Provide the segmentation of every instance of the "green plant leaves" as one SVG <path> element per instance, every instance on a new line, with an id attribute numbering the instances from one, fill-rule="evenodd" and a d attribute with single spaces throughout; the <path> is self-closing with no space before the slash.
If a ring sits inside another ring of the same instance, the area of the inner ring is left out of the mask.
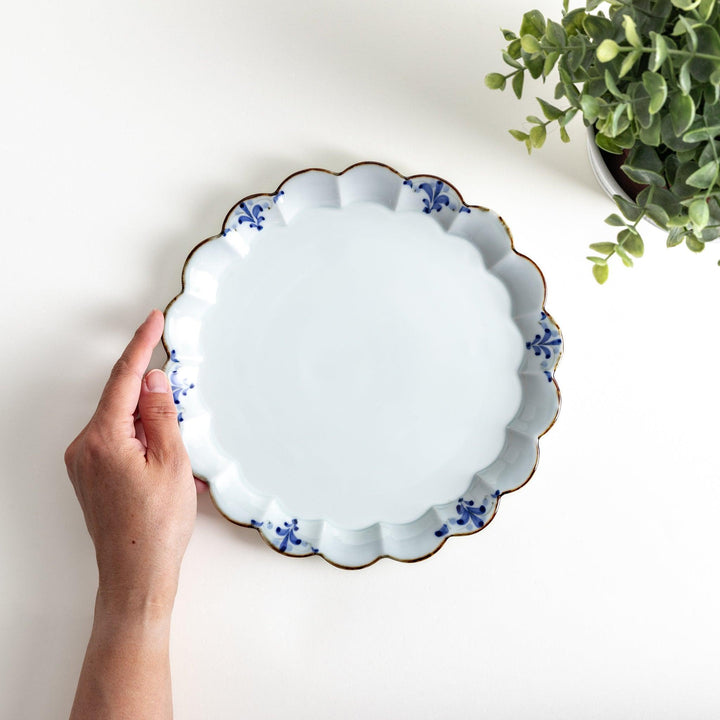
<path id="1" fill-rule="evenodd" d="M 506 84 L 506 77 L 499 73 L 490 73 L 485 76 L 485 84 L 488 88 L 493 89 L 504 89 Z"/>
<path id="2" fill-rule="evenodd" d="M 583 31 L 583 23 L 586 16 L 585 8 L 577 8 L 567 13 L 562 19 L 562 24 L 569 38 Z"/>
<path id="3" fill-rule="evenodd" d="M 594 123 L 598 117 L 600 109 L 600 100 L 592 95 L 583 95 L 580 100 L 580 103 L 583 114 L 590 123 Z"/>
<path id="4" fill-rule="evenodd" d="M 513 77 L 511 83 L 513 91 L 517 98 L 521 99 L 524 85 L 524 72 L 517 72 Z"/>
<path id="5" fill-rule="evenodd" d="M 623 101 L 627 101 L 630 99 L 628 95 L 620 91 L 616 83 L 615 79 L 609 70 L 605 70 L 604 81 L 605 81 L 605 85 L 612 95 L 618 99 Z"/>
<path id="6" fill-rule="evenodd" d="M 622 217 L 616 214 L 612 214 L 605 218 L 604 222 L 609 225 L 614 226 L 624 226 L 625 222 Z"/>
<path id="7" fill-rule="evenodd" d="M 644 253 L 644 244 L 642 239 L 638 232 L 632 228 L 626 228 L 618 233 L 618 242 L 626 252 L 639 259 Z"/>
<path id="8" fill-rule="evenodd" d="M 654 148 L 642 145 L 638 145 L 630 154 L 627 160 L 622 166 L 623 171 L 632 181 L 642 184 L 664 186 L 666 181 L 663 175 L 663 163 Z"/>
<path id="9" fill-rule="evenodd" d="M 543 15 L 537 10 L 531 10 L 523 15 L 520 31 L 520 36 L 531 35 L 536 38 L 541 38 L 545 31 L 545 20 Z"/>
<path id="10" fill-rule="evenodd" d="M 521 46 L 524 51 L 532 54 L 540 52 L 542 49 L 540 43 L 536 37 L 530 34 L 526 34 L 521 37 Z"/>
<path id="11" fill-rule="evenodd" d="M 701 82 L 707 82 L 713 72 L 720 67 L 720 36 L 714 28 L 708 25 L 700 25 L 695 30 L 697 41 L 697 55 L 690 60 L 689 70 L 691 75 L 697 80 Z"/>
<path id="12" fill-rule="evenodd" d="M 623 148 L 623 144 L 620 140 L 620 137 L 623 132 L 628 129 L 630 123 L 629 112 L 629 105 L 625 103 L 619 103 L 614 109 L 612 113 L 606 117 L 604 121 L 597 123 L 597 128 L 605 135 L 613 139 L 616 144 Z"/>
<path id="13" fill-rule="evenodd" d="M 580 68 L 587 54 L 587 47 L 578 36 L 572 36 L 569 40 L 569 49 L 567 55 L 567 64 L 570 71 L 576 73 Z"/>
<path id="14" fill-rule="evenodd" d="M 543 72 L 542 70 L 543 77 L 547 77 L 551 72 L 558 60 L 560 56 L 560 52 L 550 52 L 545 58 L 543 65 Z"/>
<path id="15" fill-rule="evenodd" d="M 546 29 L 546 37 L 553 45 L 560 48 L 564 47 L 567 41 L 567 34 L 562 25 L 552 20 L 548 19 Z"/>
<path id="16" fill-rule="evenodd" d="M 606 39 L 610 39 L 615 33 L 615 27 L 612 22 L 601 14 L 594 15 L 588 13 L 583 20 L 582 27 L 588 37 L 597 43 Z"/>
<path id="17" fill-rule="evenodd" d="M 652 50 L 650 58 L 649 67 L 652 72 L 657 72 L 665 61 L 668 54 L 668 46 L 664 37 L 656 32 L 650 32 L 650 36 L 652 45 Z"/>
<path id="18" fill-rule="evenodd" d="M 672 194 L 681 200 L 685 200 L 695 196 L 697 189 L 687 184 L 688 178 L 694 174 L 698 169 L 698 163 L 694 161 L 689 161 L 680 164 L 675 174 L 671 187 Z"/>
<path id="19" fill-rule="evenodd" d="M 625 15 L 623 18 L 622 25 L 624 29 L 626 38 L 630 45 L 636 48 L 642 48 L 642 41 L 638 33 L 635 22 L 631 15 Z"/>
<path id="20" fill-rule="evenodd" d="M 671 191 L 663 187 L 653 186 L 651 188 L 647 188 L 639 193 L 637 199 L 640 204 L 645 207 L 646 211 L 654 220 L 656 215 L 661 220 L 660 224 L 667 224 L 669 218 L 677 215 L 682 212 L 682 207 L 679 201 Z M 663 213 L 657 212 L 653 216 L 653 211 L 661 211 Z"/>
<path id="21" fill-rule="evenodd" d="M 623 263 L 627 267 L 633 267 L 634 263 L 633 261 L 624 249 L 619 245 L 617 245 L 615 250 L 616 254 L 620 257 Z"/>
<path id="22" fill-rule="evenodd" d="M 517 140 L 524 143 L 529 155 L 532 149 L 532 145 L 529 134 L 525 132 L 513 129 L 507 131 Z"/>
<path id="23" fill-rule="evenodd" d="M 566 127 L 569 122 L 573 119 L 578 112 L 578 108 L 571 107 L 564 112 L 563 116 L 557 121 L 562 128 Z"/>
<path id="24" fill-rule="evenodd" d="M 705 164 L 686 179 L 686 184 L 695 188 L 704 189 L 711 187 L 717 178 L 719 169 L 718 161 L 713 160 Z"/>
<path id="25" fill-rule="evenodd" d="M 703 19 L 707 21 L 709 20 L 712 14 L 715 7 L 715 0 L 701 0 L 698 7 L 698 11 Z"/>
<path id="26" fill-rule="evenodd" d="M 698 50 L 698 39 L 692 22 L 686 16 L 682 15 L 677 16 L 677 20 L 673 29 L 672 34 L 675 36 L 686 36 L 689 49 L 694 53 Z"/>
<path id="27" fill-rule="evenodd" d="M 637 204 L 620 195 L 614 195 L 613 199 L 624 216 L 631 222 L 637 222 L 642 217 L 643 211 Z"/>
<path id="28" fill-rule="evenodd" d="M 702 252 L 705 248 L 704 243 L 699 240 L 693 233 L 690 233 L 685 236 L 685 242 L 688 249 L 692 251 L 697 253 Z"/>
<path id="29" fill-rule="evenodd" d="M 521 55 L 527 71 L 534 80 L 541 77 L 544 65 L 543 53 L 528 53 L 521 49 Z"/>
<path id="30" fill-rule="evenodd" d="M 682 243 L 684 236 L 684 229 L 680 227 L 674 227 L 670 229 L 667 237 L 666 242 L 667 247 L 673 247 L 678 245 Z"/>
<path id="31" fill-rule="evenodd" d="M 686 60 L 681 66 L 678 78 L 678 86 L 685 95 L 689 94 L 692 86 L 689 69 L 690 65 L 690 60 Z"/>
<path id="32" fill-rule="evenodd" d="M 615 243 L 609 242 L 593 243 L 589 247 L 596 252 L 601 253 L 606 255 L 610 254 L 614 252 L 616 247 Z"/>
<path id="33" fill-rule="evenodd" d="M 705 228 L 709 221 L 710 217 L 709 208 L 706 200 L 702 198 L 697 198 L 689 206 L 688 212 L 690 219 L 697 230 L 700 231 Z"/>
<path id="34" fill-rule="evenodd" d="M 640 125 L 638 137 L 643 144 L 653 147 L 657 147 L 661 141 L 661 125 L 660 116 L 656 114 L 657 115 L 652 116 L 652 120 L 649 127 L 643 127 L 641 123 Z"/>
<path id="35" fill-rule="evenodd" d="M 595 279 L 599 284 L 603 284 L 607 281 L 609 273 L 609 269 L 607 265 L 594 264 L 592 269 L 593 275 Z"/>
<path id="36" fill-rule="evenodd" d="M 720 125 L 715 125 L 710 127 L 704 126 L 694 128 L 682 135 L 682 139 L 686 142 L 690 143 L 695 142 L 699 142 L 705 140 L 710 140 L 716 137 L 720 132 Z"/>
<path id="37" fill-rule="evenodd" d="M 630 96 L 634 114 L 641 128 L 649 129 L 654 123 L 656 116 L 651 115 L 650 110 L 650 104 L 651 100 L 650 95 L 644 85 L 640 82 L 636 82 L 629 86 L 628 93 Z"/>
<path id="38" fill-rule="evenodd" d="M 547 133 L 545 125 L 537 125 L 532 128 L 529 133 L 530 141 L 533 147 L 538 149 L 542 147 L 546 139 Z"/>
<path id="39" fill-rule="evenodd" d="M 527 133 L 517 130 L 512 129 L 508 131 L 516 140 L 521 141 L 525 141 L 529 139 L 529 135 Z"/>
<path id="40" fill-rule="evenodd" d="M 622 169 L 629 179 L 644 186 L 633 201 L 616 195 L 617 210 L 604 220 L 616 230 L 617 238 L 591 244 L 594 278 L 601 283 L 607 282 L 609 262 L 615 255 L 628 268 L 645 252 L 639 223 L 646 217 L 667 231 L 667 246 L 685 245 L 695 253 L 703 250 L 706 243 L 720 237 L 720 32 L 720 0 L 585 0 L 581 9 L 569 10 L 569 0 L 563 0 L 563 12 L 556 22 L 535 9 L 524 14 L 519 31 L 501 30 L 507 45 L 501 57 L 508 72 L 488 73 L 483 80 L 489 89 L 510 90 L 520 99 L 533 79 L 549 79 L 555 71 L 559 77 L 551 83 L 555 98 L 537 98 L 540 111 L 527 117 L 529 128 L 509 132 L 530 151 L 543 147 L 555 123 L 561 141 L 569 143 L 568 124 L 578 112 L 586 125 L 594 127 L 596 145 L 608 153 L 623 154 Z"/>
<path id="41" fill-rule="evenodd" d="M 524 69 L 521 63 L 517 61 L 518 60 L 514 58 L 507 52 L 503 52 L 502 56 L 505 63 L 512 67 L 516 69 Z"/>
<path id="42" fill-rule="evenodd" d="M 611 138 L 600 132 L 598 132 L 595 137 L 596 144 L 603 150 L 612 154 L 621 154 L 624 149 Z"/>
<path id="43" fill-rule="evenodd" d="M 682 136 L 677 135 L 674 131 L 671 115 L 663 115 L 661 123 L 661 138 L 663 143 L 672 150 L 679 151 L 692 150 L 697 147 L 698 142 L 688 142 L 684 140 Z"/>
<path id="44" fill-rule="evenodd" d="M 560 118 L 564 115 L 565 111 L 553 105 L 538 97 L 537 100 L 546 118 L 551 121 L 556 120 Z"/>
<path id="45" fill-rule="evenodd" d="M 664 77 L 659 73 L 648 71 L 642 73 L 642 82 L 650 97 L 649 112 L 652 115 L 657 113 L 663 106 L 667 98 L 667 85 Z"/>
<path id="46" fill-rule="evenodd" d="M 670 222 L 669 214 L 660 206 L 653 203 L 648 203 L 644 208 L 647 216 L 660 227 L 664 229 L 668 229 Z"/>
<path id="47" fill-rule="evenodd" d="M 617 55 L 620 49 L 618 44 L 613 40 L 609 39 L 605 39 L 598 47 L 596 51 L 596 56 L 600 62 L 605 63 L 612 61 Z"/>
<path id="48" fill-rule="evenodd" d="M 618 78 L 622 78 L 630 72 L 640 58 L 642 57 L 643 53 L 641 50 L 635 50 L 637 51 L 630 52 L 624 59 L 621 66 Z"/>
<path id="49" fill-rule="evenodd" d="M 695 116 L 695 104 L 690 96 L 681 94 L 675 94 L 670 101 L 669 111 L 673 129 L 676 135 L 680 136 L 691 126 Z"/>

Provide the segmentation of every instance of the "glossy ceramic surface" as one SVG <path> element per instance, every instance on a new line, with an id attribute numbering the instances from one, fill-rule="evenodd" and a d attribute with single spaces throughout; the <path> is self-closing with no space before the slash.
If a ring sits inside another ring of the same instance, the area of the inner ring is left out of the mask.
<path id="1" fill-rule="evenodd" d="M 166 368 L 171 380 L 184 439 L 196 474 L 208 480 L 215 505 L 231 521 L 257 529 L 274 550 L 293 556 L 319 554 L 338 566 L 360 568 L 384 556 L 412 562 L 434 553 L 448 536 L 476 532 L 494 516 L 499 496 L 523 485 L 535 469 L 538 439 L 554 421 L 560 404 L 553 373 L 562 348 L 558 329 L 544 309 L 545 283 L 534 263 L 515 252 L 503 221 L 490 210 L 466 204 L 450 184 L 432 176 L 406 178 L 384 165 L 364 162 L 338 174 L 310 169 L 289 177 L 274 194 L 249 196 L 229 212 L 221 234 L 195 248 L 183 272 L 183 291 L 167 308 L 164 340 L 170 356 Z"/>

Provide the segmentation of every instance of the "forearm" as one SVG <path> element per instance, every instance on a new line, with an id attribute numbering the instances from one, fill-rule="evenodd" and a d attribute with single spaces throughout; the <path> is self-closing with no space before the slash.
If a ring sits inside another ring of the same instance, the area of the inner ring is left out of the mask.
<path id="1" fill-rule="evenodd" d="M 169 634 L 172 603 L 159 602 L 141 597 L 121 600 L 107 598 L 98 592 L 93 627 L 80 677 L 70 720 L 167 720 L 172 718 L 172 702 L 169 657 Z"/>
<path id="2" fill-rule="evenodd" d="M 170 620 L 182 558 L 191 535 L 197 511 L 196 493 L 190 462 L 181 438 L 173 395 L 167 376 L 161 370 L 146 372 L 153 350 L 163 336 L 163 314 L 154 310 L 139 328 L 114 367 L 94 415 L 65 451 L 65 463 L 96 550 L 99 584 L 93 627 L 71 714 L 71 720 L 169 720 L 172 716 L 169 652 Z"/>

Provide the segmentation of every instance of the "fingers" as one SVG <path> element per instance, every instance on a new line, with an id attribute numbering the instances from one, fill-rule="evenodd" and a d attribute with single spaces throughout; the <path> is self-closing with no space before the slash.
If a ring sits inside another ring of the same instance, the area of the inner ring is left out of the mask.
<path id="1" fill-rule="evenodd" d="M 196 477 L 194 477 L 195 484 L 198 495 L 208 492 L 209 488 L 208 484 L 204 481 Z"/>
<path id="2" fill-rule="evenodd" d="M 162 313 L 158 310 L 153 310 L 137 331 L 113 369 L 100 400 L 96 417 L 104 422 L 121 423 L 131 420 L 138 402 L 143 376 L 151 357 L 152 352 L 162 336 L 164 321 Z"/>
<path id="3" fill-rule="evenodd" d="M 138 407 L 147 446 L 147 457 L 149 462 L 156 461 L 162 463 L 173 463 L 186 458 L 186 452 L 181 437 L 177 419 L 177 414 L 168 378 L 162 370 L 153 370 L 147 374 L 141 385 Z"/>

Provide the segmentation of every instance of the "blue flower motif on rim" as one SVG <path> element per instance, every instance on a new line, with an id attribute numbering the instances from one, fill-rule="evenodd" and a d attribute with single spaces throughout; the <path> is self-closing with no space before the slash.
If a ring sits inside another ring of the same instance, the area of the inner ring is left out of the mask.
<path id="1" fill-rule="evenodd" d="M 427 182 L 418 183 L 416 188 L 411 179 L 407 179 L 403 181 L 403 186 L 408 186 L 415 192 L 423 192 L 428 196 L 422 199 L 424 207 L 423 213 L 430 214 L 434 211 L 439 212 L 445 207 L 452 211 L 458 211 L 459 214 L 464 213 L 470 213 L 470 209 L 464 205 L 458 206 L 452 203 L 447 192 L 450 188 L 442 180 L 437 180 L 433 183 Z"/>
<path id="2" fill-rule="evenodd" d="M 187 396 L 189 390 L 194 388 L 195 384 L 179 377 L 178 372 L 180 368 L 180 363 L 175 349 L 171 349 L 170 358 L 170 362 L 177 364 L 171 371 L 169 377 L 174 402 L 178 410 L 178 422 L 183 422 L 182 403 L 181 398 Z"/>
<path id="3" fill-rule="evenodd" d="M 477 529 L 483 528 L 485 522 L 484 518 L 487 512 L 489 503 L 487 497 L 483 498 L 483 503 L 476 507 L 474 500 L 467 500 L 460 496 L 455 509 L 457 516 L 449 519 L 441 528 L 435 531 L 435 536 L 440 538 L 444 537 L 450 533 L 450 526 L 469 527 L 473 526 Z M 495 499 L 499 497 L 499 491 L 495 491 L 492 496 Z"/>
<path id="4" fill-rule="evenodd" d="M 261 232 L 267 219 L 263 213 L 271 208 L 270 202 L 251 202 L 249 201 L 240 203 L 236 212 L 230 222 L 236 221 L 238 227 L 246 223 L 249 227 Z M 274 206 L 285 194 L 282 190 L 272 196 L 272 202 Z M 221 235 L 226 236 L 233 228 L 227 226 Z"/>
<path id="5" fill-rule="evenodd" d="M 548 381 L 552 381 L 552 369 L 554 366 L 562 344 L 562 340 L 556 328 L 550 325 L 546 312 L 541 312 L 539 323 L 542 330 L 542 334 L 536 334 L 533 340 L 526 342 L 526 349 L 533 351 L 536 357 L 544 357 L 540 364 Z"/>
<path id="6" fill-rule="evenodd" d="M 253 205 L 249 205 L 241 202 L 240 207 L 241 212 L 237 215 L 238 224 L 241 225 L 247 222 L 251 228 L 261 231 L 263 227 L 262 223 L 267 219 L 262 215 L 263 205 L 259 203 Z"/>
<path id="7" fill-rule="evenodd" d="M 271 543 L 282 553 L 287 553 L 293 546 L 305 548 L 309 548 L 311 552 L 315 554 L 319 552 L 318 548 L 314 547 L 308 542 L 302 539 L 296 534 L 299 530 L 297 518 L 294 518 L 289 521 L 284 521 L 282 525 L 278 524 L 275 527 L 271 521 L 258 521 L 251 518 L 251 526 L 258 529 L 264 527 L 270 530 L 275 529 L 275 534 L 279 536 L 277 540 L 277 544 Z"/>

